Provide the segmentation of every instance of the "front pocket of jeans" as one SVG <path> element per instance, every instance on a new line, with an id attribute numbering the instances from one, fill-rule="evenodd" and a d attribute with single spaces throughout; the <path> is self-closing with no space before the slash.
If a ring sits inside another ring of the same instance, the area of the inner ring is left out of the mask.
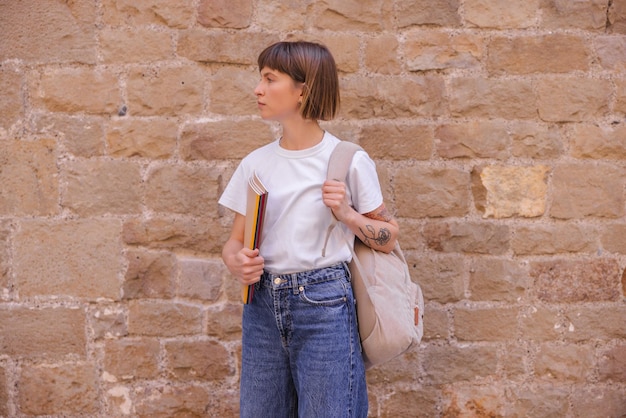
<path id="1" fill-rule="evenodd" d="M 345 282 L 341 280 L 331 280 L 333 281 L 324 282 L 300 287 L 300 298 L 305 302 L 313 305 L 324 306 L 334 306 L 342 304 L 346 302 L 348 296 Z"/>

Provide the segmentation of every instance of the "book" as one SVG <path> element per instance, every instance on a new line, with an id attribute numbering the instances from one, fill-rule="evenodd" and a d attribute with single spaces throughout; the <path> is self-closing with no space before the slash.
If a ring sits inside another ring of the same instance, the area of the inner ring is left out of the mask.
<path id="1" fill-rule="evenodd" d="M 254 249 L 259 248 L 265 216 L 268 192 L 255 171 L 250 178 L 248 184 L 246 211 L 246 216 L 244 234 L 244 246 L 250 249 Z M 242 300 L 245 305 L 251 302 L 254 294 L 254 285 L 244 285 L 242 288 Z"/>

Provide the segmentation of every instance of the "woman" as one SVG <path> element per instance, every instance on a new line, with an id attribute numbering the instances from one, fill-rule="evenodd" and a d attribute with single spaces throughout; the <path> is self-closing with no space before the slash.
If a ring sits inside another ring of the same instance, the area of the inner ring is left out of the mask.
<path id="1" fill-rule="evenodd" d="M 277 140 L 254 151 L 242 160 L 218 202 L 236 213 L 231 234 L 222 251 L 223 262 L 241 285 L 255 285 L 253 300 L 244 306 L 243 320 L 241 388 L 240 414 L 245 417 L 366 417 L 368 407 L 364 368 L 360 348 L 354 301 L 347 266 L 352 254 L 339 233 L 355 234 L 372 248 L 388 252 L 393 249 L 400 229 L 385 208 L 374 163 L 365 152 L 358 152 L 352 162 L 346 184 L 339 181 L 325 181 L 329 157 L 339 139 L 321 129 L 317 120 L 331 120 L 339 107 L 338 75 L 334 59 L 326 47 L 311 42 L 280 42 L 266 48 L 257 59 L 261 79 L 254 91 L 262 119 L 280 122 L 283 135 Z M 269 192 L 260 249 L 249 250 L 243 246 L 247 182 L 255 171 Z M 327 228 L 333 213 L 341 223 L 329 240 L 325 258 L 321 253 Z"/>

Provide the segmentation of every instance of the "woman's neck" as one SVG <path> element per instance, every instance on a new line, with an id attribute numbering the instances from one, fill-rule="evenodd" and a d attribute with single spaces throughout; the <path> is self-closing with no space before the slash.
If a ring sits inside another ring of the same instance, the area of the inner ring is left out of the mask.
<path id="1" fill-rule="evenodd" d="M 283 133 L 280 143 L 281 147 L 288 150 L 301 150 L 310 148 L 316 145 L 322 141 L 324 133 L 316 120 L 307 120 L 301 119 L 290 123 L 282 123 Z"/>

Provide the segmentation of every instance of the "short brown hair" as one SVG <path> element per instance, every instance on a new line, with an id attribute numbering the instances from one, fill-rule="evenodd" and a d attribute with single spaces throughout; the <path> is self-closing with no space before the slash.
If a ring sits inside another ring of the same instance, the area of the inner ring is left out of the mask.
<path id="1" fill-rule="evenodd" d="M 300 111 L 303 117 L 307 119 L 328 120 L 333 119 L 339 108 L 340 98 L 338 77 L 336 65 L 333 57 L 329 50 L 323 45 L 316 43 L 301 41 L 293 42 L 279 42 L 269 46 L 258 57 L 259 71 L 266 67 L 287 74 L 296 82 L 303 83 L 303 99 Z"/>

